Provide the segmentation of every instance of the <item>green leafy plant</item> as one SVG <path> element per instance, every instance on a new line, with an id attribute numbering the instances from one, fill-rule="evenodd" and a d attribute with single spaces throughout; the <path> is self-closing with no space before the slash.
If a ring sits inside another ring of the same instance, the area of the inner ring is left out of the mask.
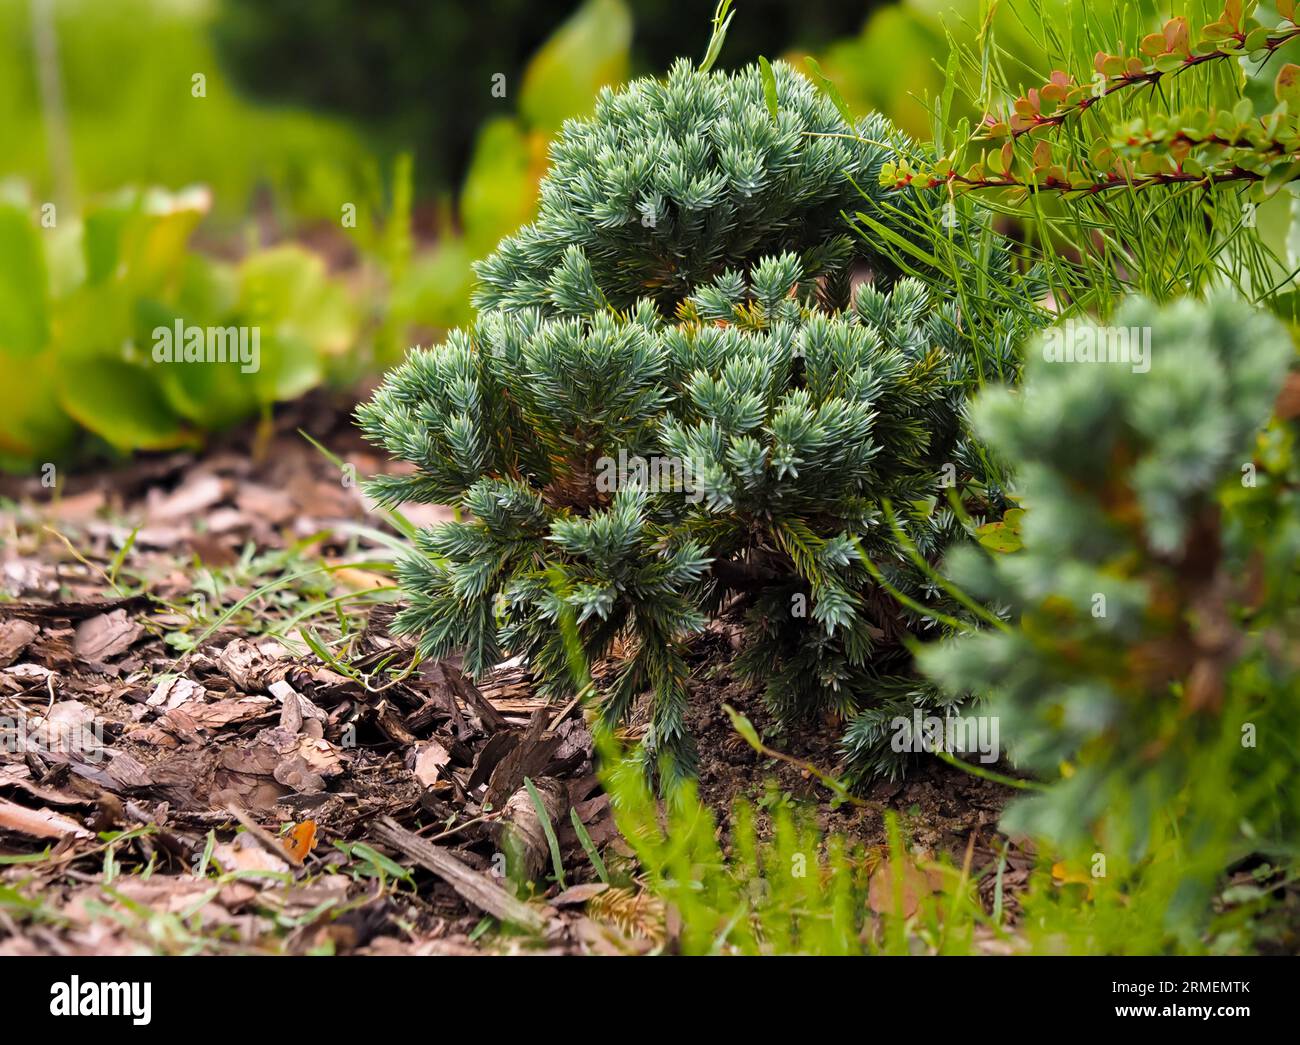
<path id="1" fill-rule="evenodd" d="M 270 188 L 277 204 L 301 218 L 338 219 L 340 200 L 355 200 L 363 167 L 361 137 L 340 121 L 288 106 L 260 107 L 250 103 L 223 72 L 208 36 L 208 26 L 220 4 L 179 4 L 163 0 L 123 0 L 112 7 L 75 0 L 44 5 L 10 0 L 0 4 L 0 123 L 5 129 L 5 149 L 0 161 L 0 178 L 20 177 L 42 201 L 54 200 L 70 213 L 96 197 L 127 185 L 159 186 L 174 190 L 201 182 L 213 191 L 213 225 L 229 230 L 244 219 L 246 209 Z M 32 46 L 47 29 L 53 45 Z M 62 85 L 57 97 L 46 95 L 50 82 Z M 166 127 L 166 143 L 159 143 L 159 127 Z M 283 62 L 267 67 L 283 73 Z"/>
<path id="2" fill-rule="evenodd" d="M 25 381 L 0 388 L 0 465 L 17 471 L 44 462 L 63 462 L 85 447 L 84 433 L 115 451 L 174 447 L 299 395 L 326 379 L 336 359 L 351 348 L 356 322 L 350 296 L 326 275 L 323 261 L 303 248 L 287 245 L 252 252 L 232 265 L 190 250 L 189 239 L 208 208 L 209 194 L 199 189 L 178 193 L 126 190 L 87 209 L 79 220 L 65 213 L 53 224 L 19 187 L 9 185 L 0 196 L 0 355 L 7 367 L 23 369 Z M 221 331 L 227 362 L 176 362 L 185 350 L 181 339 L 160 354 L 158 330 L 170 337 L 180 324 L 182 330 Z M 256 330 L 257 357 L 246 344 L 247 359 L 235 358 L 241 330 L 247 343 Z"/>

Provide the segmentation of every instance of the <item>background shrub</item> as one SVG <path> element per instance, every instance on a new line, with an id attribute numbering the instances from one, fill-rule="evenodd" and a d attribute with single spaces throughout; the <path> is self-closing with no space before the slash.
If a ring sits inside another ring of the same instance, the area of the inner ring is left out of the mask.
<path id="1" fill-rule="evenodd" d="M 1225 866 L 1254 852 L 1285 860 L 1297 830 L 1296 699 L 1300 676 L 1293 635 L 1300 584 L 1300 520 L 1294 415 L 1269 422 L 1294 347 L 1281 325 L 1253 306 L 1221 294 L 1204 304 L 1186 300 L 1161 308 L 1136 298 L 1118 310 L 1113 323 L 1150 334 L 1151 370 L 1140 374 L 1122 365 L 1048 362 L 1034 343 L 1022 392 L 989 391 L 976 404 L 977 425 L 995 451 L 1017 463 L 1017 489 L 1028 508 L 1021 527 L 1022 549 L 1003 555 L 954 554 L 949 569 L 971 592 L 1009 611 L 1008 625 L 927 649 L 921 663 L 951 693 L 985 693 L 1019 764 L 1051 785 L 1010 808 L 1003 825 L 1071 847 L 1089 845 L 1134 862 L 1148 856 L 1170 828 L 1188 844 L 1178 897 L 1192 910 L 1207 913 L 1210 888 Z"/>

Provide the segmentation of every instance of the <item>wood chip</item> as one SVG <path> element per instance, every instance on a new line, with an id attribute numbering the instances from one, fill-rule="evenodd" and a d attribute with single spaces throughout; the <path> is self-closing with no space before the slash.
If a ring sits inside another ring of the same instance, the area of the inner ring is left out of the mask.
<path id="1" fill-rule="evenodd" d="M 192 680 L 180 677 L 171 677 L 160 680 L 152 693 L 146 701 L 149 706 L 171 710 L 191 701 L 202 703 L 206 696 L 205 688 Z"/>
<path id="2" fill-rule="evenodd" d="M 20 656 L 39 632 L 39 628 L 31 622 L 19 619 L 7 619 L 0 622 L 0 667 L 8 667 Z"/>
<path id="3" fill-rule="evenodd" d="M 413 772 L 416 778 L 424 787 L 431 787 L 439 778 L 442 767 L 447 766 L 451 760 L 450 752 L 439 742 L 433 739 L 416 744 Z"/>
<path id="4" fill-rule="evenodd" d="M 34 837 L 60 839 L 66 837 L 85 839 L 92 838 L 92 833 L 69 818 L 46 809 L 32 810 L 0 797 L 0 828 L 13 831 Z"/>
<path id="5" fill-rule="evenodd" d="M 464 675 L 456 665 L 446 660 L 432 663 L 421 664 L 420 674 L 438 686 L 445 687 L 462 700 L 473 714 L 480 720 L 485 732 L 492 733 L 504 728 L 507 724 L 503 716 L 483 695 L 473 682 Z"/>
<path id="6" fill-rule="evenodd" d="M 373 836 L 446 881 L 464 899 L 482 911 L 535 932 L 541 932 L 548 923 L 538 911 L 517 899 L 489 877 L 471 868 L 445 850 L 438 847 L 403 827 L 390 817 L 383 817 L 370 829 Z"/>
<path id="7" fill-rule="evenodd" d="M 125 609 L 119 609 L 83 620 L 75 629 L 75 649 L 78 657 L 89 662 L 99 662 L 123 654 L 143 633 L 143 627 L 128 617 Z"/>
<path id="8" fill-rule="evenodd" d="M 590 883 L 581 883 L 570 887 L 549 901 L 552 906 L 559 907 L 583 904 L 592 898 L 608 890 L 609 886 L 602 882 L 592 882 Z"/>
<path id="9" fill-rule="evenodd" d="M 536 880 L 551 860 L 549 841 L 531 794 L 525 785 L 511 795 L 506 804 L 503 817 L 497 826 L 497 840 L 502 849 L 528 880 Z M 552 828 L 564 822 L 569 810 L 567 787 L 556 779 L 538 779 L 533 782 Z"/>
<path id="10" fill-rule="evenodd" d="M 542 774 L 560 743 L 560 738 L 551 736 L 544 739 L 544 731 L 550 715 L 545 711 L 539 711 L 534 716 L 518 744 L 504 756 L 491 773 L 484 803 L 498 809 L 523 785 L 524 776 L 536 777 Z"/>
<path id="11" fill-rule="evenodd" d="M 154 523 L 173 522 L 208 509 L 223 499 L 227 489 L 222 480 L 212 474 L 203 474 L 189 480 L 169 495 L 159 498 L 152 498 L 148 510 L 148 519 Z"/>

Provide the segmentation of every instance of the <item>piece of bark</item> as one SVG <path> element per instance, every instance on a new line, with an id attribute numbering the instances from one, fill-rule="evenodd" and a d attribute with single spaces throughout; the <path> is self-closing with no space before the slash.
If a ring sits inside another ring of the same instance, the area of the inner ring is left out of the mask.
<path id="1" fill-rule="evenodd" d="M 170 676 L 159 681 L 153 692 L 144 702 L 151 707 L 161 707 L 165 711 L 173 710 L 190 701 L 200 704 L 206 700 L 206 688 L 190 679 L 177 676 Z"/>
<path id="2" fill-rule="evenodd" d="M 496 708 L 491 705 L 472 681 L 468 679 L 456 665 L 446 660 L 422 664 L 419 672 L 434 685 L 436 691 L 446 694 L 454 720 L 460 716 L 455 704 L 455 697 L 459 697 L 480 721 L 485 732 L 492 733 L 508 727 L 505 719 Z"/>
<path id="3" fill-rule="evenodd" d="M 280 644 L 270 640 L 264 640 L 256 645 L 244 639 L 237 638 L 229 642 L 216 657 L 216 666 L 241 692 L 252 693 L 267 691 L 277 682 L 284 681 L 296 686 L 311 677 L 309 672 L 299 667 Z"/>
<path id="4" fill-rule="evenodd" d="M 548 901 L 554 907 L 574 906 L 584 904 L 593 897 L 609 890 L 609 885 L 602 882 L 581 883 L 570 887 L 555 897 Z"/>
<path id="5" fill-rule="evenodd" d="M 91 832 L 69 818 L 46 809 L 32 810 L 0 797 L 0 829 L 10 830 L 34 837 L 61 839 L 68 836 L 85 839 L 93 837 Z"/>
<path id="6" fill-rule="evenodd" d="M 187 702 L 184 706 L 166 712 L 159 720 L 159 724 L 168 729 L 171 723 L 178 723 L 182 729 L 216 729 L 260 718 L 272 712 L 270 699 L 258 696 L 239 699 L 220 700 L 210 703 Z"/>
<path id="7" fill-rule="evenodd" d="M 77 656 L 90 663 L 97 663 L 123 653 L 145 633 L 143 627 L 128 616 L 123 608 L 85 619 L 77 625 L 75 631 L 75 648 Z"/>
<path id="8" fill-rule="evenodd" d="M 12 664 L 38 634 L 40 629 L 29 621 L 13 619 L 0 621 L 0 667 L 7 667 Z"/>
<path id="9" fill-rule="evenodd" d="M 506 719 L 484 696 L 471 679 L 453 668 L 453 682 L 457 693 L 473 710 L 479 719 L 485 731 L 494 732 L 507 727 Z"/>
<path id="10" fill-rule="evenodd" d="M 480 750 L 467 784 L 467 790 L 472 792 L 479 786 L 488 782 L 493 771 L 501 761 L 519 742 L 519 735 L 507 730 L 502 730 L 492 735 Z"/>
<path id="11" fill-rule="evenodd" d="M 431 729 L 436 718 L 448 716 L 447 704 L 455 705 L 455 700 L 448 695 L 447 699 L 441 699 L 437 697 L 430 697 L 415 711 L 406 716 L 404 720 L 404 727 L 414 735 L 419 735 Z M 456 728 L 454 720 L 451 725 L 454 732 Z"/>
<path id="12" fill-rule="evenodd" d="M 511 795 L 506 804 L 503 816 L 497 827 L 497 840 L 502 850 L 528 881 L 536 880 L 551 860 L 549 841 L 535 803 L 526 785 Z M 567 789 L 559 780 L 543 778 L 533 782 L 553 830 L 565 821 L 569 807 Z"/>
<path id="13" fill-rule="evenodd" d="M 303 724 L 303 718 L 302 711 L 297 699 L 297 694 L 284 682 L 275 683 L 272 691 L 275 692 L 274 687 L 283 687 L 289 691 L 283 695 L 276 693 L 282 700 L 281 713 L 279 723 L 280 728 L 290 733 L 296 734 L 300 731 Z"/>
<path id="14" fill-rule="evenodd" d="M 116 784 L 113 791 L 140 789 L 148 786 L 153 782 L 150 774 L 138 760 L 126 752 L 108 751 L 110 760 L 105 770 L 106 775 Z"/>
<path id="15" fill-rule="evenodd" d="M 418 739 L 407 730 L 402 721 L 386 699 L 382 699 L 374 709 L 375 724 L 391 741 L 403 747 L 414 745 Z"/>
<path id="16" fill-rule="evenodd" d="M 48 602 L 16 601 L 3 604 L 3 610 L 6 618 L 18 618 L 44 620 L 81 620 L 120 609 L 130 611 L 151 608 L 151 598 L 145 594 L 120 599 L 98 602 Z"/>
<path id="17" fill-rule="evenodd" d="M 460 896 L 480 910 L 538 933 L 546 927 L 546 920 L 538 911 L 519 900 L 487 876 L 469 867 L 451 854 L 404 828 L 390 817 L 384 817 L 371 827 L 370 833 L 379 841 L 389 846 L 446 881 Z"/>
<path id="18" fill-rule="evenodd" d="M 308 698 L 294 689 L 287 681 L 282 680 L 271 683 L 268 691 L 282 702 L 280 727 L 294 733 L 303 732 L 318 739 L 323 737 L 325 728 L 329 723 L 329 716 Z"/>
<path id="19" fill-rule="evenodd" d="M 87 805 L 92 800 L 85 795 L 74 793 L 69 790 L 56 789 L 33 782 L 30 769 L 24 764 L 0 765 L 0 787 L 15 787 L 48 804 L 67 806 Z"/>
<path id="20" fill-rule="evenodd" d="M 508 752 L 491 773 L 483 804 L 498 808 L 521 787 L 525 776 L 536 777 L 542 775 L 561 739 L 554 736 L 543 738 L 549 715 L 545 710 L 535 713 L 518 745 Z"/>
<path id="21" fill-rule="evenodd" d="M 438 740 L 431 740 L 417 743 L 414 750 L 413 767 L 414 776 L 423 787 L 432 787 L 439 779 L 441 769 L 449 764 L 451 757 L 450 753 Z"/>

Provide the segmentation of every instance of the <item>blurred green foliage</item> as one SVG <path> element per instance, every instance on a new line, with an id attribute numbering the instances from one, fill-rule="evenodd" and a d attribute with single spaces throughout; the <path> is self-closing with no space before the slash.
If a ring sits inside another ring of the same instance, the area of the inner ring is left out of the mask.
<path id="1" fill-rule="evenodd" d="M 47 6 L 52 13 L 57 66 L 51 71 L 62 88 L 65 120 L 47 121 L 34 23 L 41 0 L 0 0 L 0 119 L 4 145 L 0 152 L 0 177 L 16 174 L 31 184 L 40 199 L 51 199 L 63 185 L 86 197 L 130 184 L 180 187 L 201 182 L 212 189 L 217 214 L 227 219 L 245 215 L 259 186 L 271 187 L 297 215 L 337 215 L 339 201 L 353 198 L 365 153 L 358 135 L 341 122 L 298 110 L 254 107 L 231 90 L 204 31 L 211 5 L 199 0 L 53 0 Z M 72 169 L 61 168 L 57 143 L 65 126 Z M 196 96 L 195 75 L 202 76 L 202 96 Z"/>
<path id="2" fill-rule="evenodd" d="M 591 0 L 544 45 L 525 73 L 516 115 L 501 114 L 483 129 L 458 213 L 444 215 L 437 242 L 420 250 L 413 234 L 413 170 L 409 157 L 396 157 L 389 185 L 358 134 L 310 114 L 261 109 L 231 94 L 205 40 L 208 5 L 164 0 L 126 0 L 114 10 L 73 0 L 44 4 L 0 0 L 0 15 L 13 60 L 0 63 L 0 116 L 15 143 L 0 174 L 19 177 L 6 187 L 0 277 L 0 370 L 23 374 L 24 390 L 9 384 L 0 432 L 0 468 L 25 468 L 87 449 L 87 439 L 124 451 L 178 445 L 301 393 L 329 376 L 352 381 L 367 369 L 396 363 L 412 341 L 467 318 L 472 260 L 530 217 L 550 135 L 573 109 L 588 106 L 600 85 L 626 74 L 630 25 L 619 0 Z M 156 365 L 149 355 L 149 331 L 175 318 L 203 327 L 276 324 L 257 373 L 241 374 L 238 367 Z M 320 256 L 296 246 L 262 247 L 258 244 L 315 221 L 329 222 Z M 50 14 L 51 35 L 38 40 L 41 8 Z M 336 281 L 326 276 L 326 258 L 346 269 Z M 134 245 L 153 241 L 145 269 Z M 219 262 L 202 253 L 214 250 L 239 261 Z M 168 191 L 116 187 L 157 184 Z M 106 227 L 119 231 L 120 239 L 103 240 Z M 264 210 L 260 188 L 277 210 Z"/>
<path id="3" fill-rule="evenodd" d="M 358 223 L 342 230 L 361 258 L 381 261 L 361 282 L 365 310 L 381 328 L 376 345 L 379 361 L 392 361 L 409 342 L 424 341 L 470 319 L 471 263 L 532 217 L 550 140 L 565 118 L 589 112 L 598 86 L 623 80 L 638 66 L 660 68 L 682 50 L 693 26 L 702 48 L 711 7 L 678 0 L 588 0 L 579 4 L 496 4 L 490 32 L 484 32 L 485 11 L 447 3 L 319 3 L 307 18 L 298 4 L 236 0 L 123 0 L 111 6 L 81 0 L 0 0 L 0 121 L 8 132 L 0 176 L 18 175 L 37 198 L 75 206 L 123 186 L 208 186 L 213 200 L 201 237 L 230 236 L 251 212 L 262 222 L 261 241 L 321 221 L 337 227 L 341 206 L 355 206 Z M 761 51 L 801 53 L 857 28 L 875 4 L 821 2 L 792 7 L 774 0 L 747 0 L 743 16 L 734 20 L 720 60 L 724 66 Z M 375 242 L 386 235 L 378 216 L 395 210 L 382 170 L 403 146 L 413 149 L 415 186 L 442 184 L 466 171 L 460 190 L 434 207 L 406 200 L 425 232 L 393 269 Z M 35 25 L 42 6 L 52 12 L 54 58 L 42 58 Z M 351 121 L 285 106 L 297 102 L 352 117 Z M 49 108 L 48 79 L 62 86 L 62 105 Z M 223 66 L 252 93 L 241 96 Z M 493 91 L 495 73 L 504 74 L 501 92 Z"/>
<path id="4" fill-rule="evenodd" d="M 944 27 L 963 37 L 974 38 L 976 28 L 969 19 L 978 17 L 980 0 L 905 0 L 877 9 L 857 34 L 834 42 L 821 52 L 819 61 L 826 76 L 834 82 L 854 111 L 878 111 L 888 116 L 902 130 L 915 136 L 925 136 L 931 127 L 923 99 L 937 97 L 944 87 L 943 59 L 948 50 Z"/>
<path id="5" fill-rule="evenodd" d="M 1300 533 L 1295 424 L 1269 418 L 1296 350 L 1288 333 L 1267 311 L 1222 292 L 1203 303 L 1185 299 L 1161 308 L 1134 296 L 1115 314 L 1116 327 L 1076 327 L 1099 340 L 1121 330 L 1146 332 L 1150 373 L 1115 365 L 1061 362 L 1052 352 L 1067 334 L 1055 330 L 1029 346 L 1023 391 L 986 390 L 972 412 L 992 452 L 1015 463 L 1023 502 L 1022 547 L 1005 554 L 953 553 L 945 567 L 975 597 L 1008 610 L 1009 625 L 927 647 L 921 667 L 952 693 L 987 696 L 987 713 L 1000 719 L 1015 764 L 1050 785 L 1007 809 L 1002 828 L 1048 841 L 1081 862 L 1094 854 L 1143 876 L 1160 860 L 1178 860 L 1174 886 L 1145 917 L 1190 947 L 1209 923 L 1216 888 L 1227 869 L 1262 860 L 1294 868 L 1300 793 L 1295 735 L 1300 725 L 1300 660 L 1294 642 L 1300 581 Z"/>
<path id="6" fill-rule="evenodd" d="M 83 431 L 101 446 L 123 451 L 172 447 L 193 442 L 198 431 L 222 427 L 280 401 L 297 397 L 326 378 L 332 364 L 356 344 L 357 319 L 350 295 L 328 278 L 321 258 L 294 244 L 250 251 L 237 262 L 223 262 L 192 250 L 189 241 L 210 205 L 207 191 L 121 190 L 76 216 L 37 206 L 14 182 L 0 187 L 0 373 L 0 469 L 26 469 L 84 447 Z M 189 327 L 256 329 L 259 341 L 256 367 L 244 372 L 237 362 L 158 362 L 153 355 L 159 329 L 174 330 L 177 320 Z"/>
<path id="7" fill-rule="evenodd" d="M 380 149 L 415 150 L 419 181 L 423 187 L 451 187 L 469 167 L 480 126 L 509 111 L 520 91 L 528 93 L 541 63 L 561 77 L 571 60 L 585 65 L 589 50 L 625 50 L 631 69 L 661 74 L 681 54 L 703 53 L 712 0 L 602 0 L 581 4 L 575 0 L 497 0 L 480 6 L 447 0 L 316 0 L 308 18 L 295 0 L 221 0 L 213 30 L 219 52 L 235 80 L 255 96 L 272 102 L 305 105 L 349 117 Z M 873 0 L 745 0 L 742 16 L 734 21 L 722 59 L 723 66 L 742 65 L 761 53 L 776 54 L 790 47 L 816 48 L 860 28 Z M 578 76 L 551 95 L 533 91 L 522 112 L 530 125 L 554 132 L 563 118 L 587 110 L 592 96 Z M 580 9 L 587 12 L 586 29 L 530 59 L 556 29 Z M 505 99 L 492 95 L 493 76 L 505 76 Z"/>

